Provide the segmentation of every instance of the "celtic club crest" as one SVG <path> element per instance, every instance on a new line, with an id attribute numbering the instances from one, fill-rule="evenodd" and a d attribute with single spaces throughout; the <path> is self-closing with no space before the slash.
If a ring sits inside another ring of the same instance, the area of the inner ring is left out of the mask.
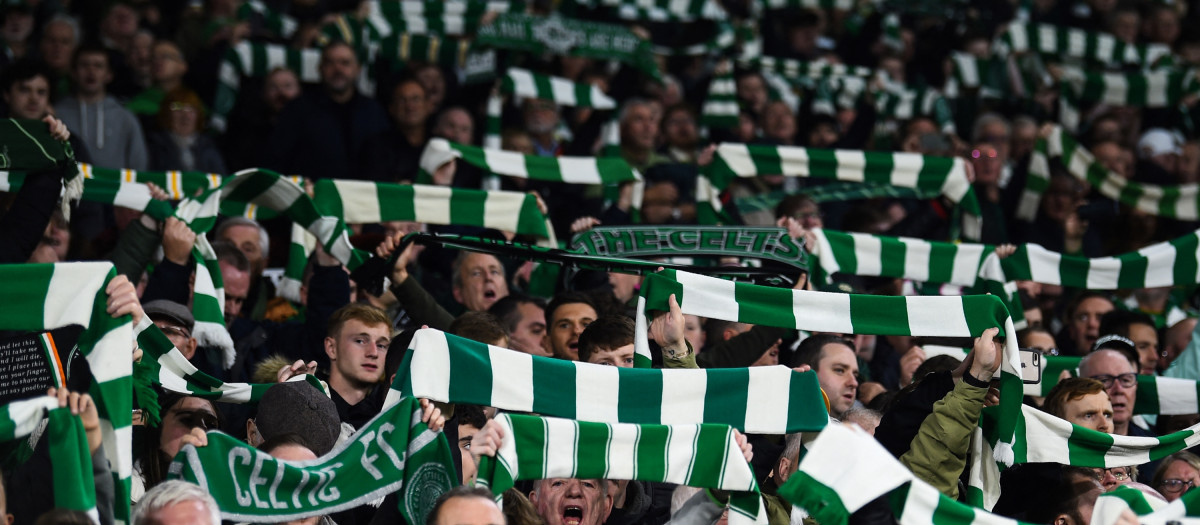
<path id="1" fill-rule="evenodd" d="M 560 54 L 564 54 L 574 47 L 584 42 L 587 36 L 584 31 L 566 27 L 558 17 L 552 17 L 542 22 L 533 25 L 532 30 L 534 38 L 551 50 Z"/>
<path id="2" fill-rule="evenodd" d="M 452 488 L 454 484 L 453 478 L 444 465 L 438 462 L 427 462 L 419 467 L 414 475 L 409 479 L 409 483 L 404 489 L 404 503 L 408 516 L 417 523 L 424 523 L 426 515 L 433 507 L 438 497 Z"/>

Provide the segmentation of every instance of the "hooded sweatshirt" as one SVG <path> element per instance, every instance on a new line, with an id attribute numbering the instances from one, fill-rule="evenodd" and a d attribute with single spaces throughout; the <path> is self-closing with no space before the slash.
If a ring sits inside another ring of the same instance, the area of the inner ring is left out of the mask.
<path id="1" fill-rule="evenodd" d="M 107 168 L 144 170 L 148 168 L 148 155 L 141 127 L 136 117 L 113 98 L 107 96 L 98 103 L 87 103 L 73 96 L 64 99 L 55 105 L 55 112 L 72 133 L 84 140 L 93 164 Z"/>

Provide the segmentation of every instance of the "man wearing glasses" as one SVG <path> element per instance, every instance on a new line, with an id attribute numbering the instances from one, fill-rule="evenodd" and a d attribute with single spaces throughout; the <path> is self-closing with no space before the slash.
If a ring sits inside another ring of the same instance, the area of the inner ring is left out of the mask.
<path id="1" fill-rule="evenodd" d="M 143 307 L 146 314 L 154 323 L 180 351 L 186 359 L 191 360 L 197 349 L 197 340 L 193 337 L 192 332 L 195 322 L 194 317 L 187 307 L 176 302 L 164 299 L 147 302 Z"/>
<path id="2" fill-rule="evenodd" d="M 1109 396 L 1113 410 L 1111 434 L 1121 435 L 1155 437 L 1154 433 L 1131 423 L 1137 392 L 1137 355 L 1130 344 L 1126 343 L 1128 353 L 1106 347 L 1113 342 L 1102 341 L 1106 338 L 1102 338 L 1096 342 L 1098 349 L 1084 357 L 1080 363 L 1079 371 L 1080 376 L 1095 379 L 1101 382 Z M 1143 477 L 1155 471 L 1157 464 L 1157 460 L 1138 467 Z"/>

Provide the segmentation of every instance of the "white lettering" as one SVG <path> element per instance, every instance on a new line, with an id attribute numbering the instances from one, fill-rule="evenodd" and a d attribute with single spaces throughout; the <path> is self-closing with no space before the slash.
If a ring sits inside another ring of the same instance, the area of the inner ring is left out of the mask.
<path id="1" fill-rule="evenodd" d="M 283 478 L 283 475 L 286 467 L 284 462 L 280 460 L 276 460 L 275 465 L 275 475 L 269 493 L 269 498 L 272 508 L 277 509 L 283 509 L 287 508 L 286 503 L 280 502 L 277 498 L 277 494 L 278 488 Z"/>
<path id="2" fill-rule="evenodd" d="M 251 498 L 250 494 L 240 489 L 237 484 L 237 479 L 235 463 L 239 457 L 245 460 L 242 464 L 246 465 L 250 465 L 250 451 L 245 448 L 238 447 L 231 450 L 228 457 L 229 468 L 236 497 L 237 503 L 241 506 L 248 506 L 251 502 Z"/>
<path id="3" fill-rule="evenodd" d="M 249 480 L 250 486 L 250 492 L 253 498 L 256 507 L 261 508 L 268 508 L 271 506 L 266 502 L 261 500 L 258 492 L 258 488 L 265 484 L 268 480 L 260 476 L 264 458 L 269 456 L 262 453 L 257 453 L 255 459 L 254 466 Z"/>
<path id="4" fill-rule="evenodd" d="M 336 475 L 336 469 L 342 468 L 343 464 L 339 462 L 321 469 L 322 473 L 329 477 L 323 478 L 323 482 L 318 496 L 322 501 L 329 502 L 337 501 L 340 497 L 340 491 L 335 487 L 331 487 Z"/>
<path id="5" fill-rule="evenodd" d="M 368 431 L 357 440 L 364 445 L 364 451 L 361 457 L 361 463 L 364 469 L 377 481 L 382 479 L 383 475 L 376 466 L 372 463 L 379 458 L 377 454 L 372 455 L 368 453 L 371 441 L 375 436 L 375 431 Z"/>
<path id="6" fill-rule="evenodd" d="M 300 500 L 300 495 L 310 478 L 309 473 L 304 469 L 300 469 L 301 473 L 301 479 L 294 490 L 292 498 L 293 507 L 297 509 L 301 508 L 302 504 Z"/>
<path id="7" fill-rule="evenodd" d="M 390 445 L 387 441 L 386 434 L 389 434 L 395 430 L 394 424 L 388 423 L 384 423 L 380 428 L 378 435 L 376 439 L 376 443 L 384 452 L 389 458 L 397 470 L 404 470 L 404 462 Z"/>

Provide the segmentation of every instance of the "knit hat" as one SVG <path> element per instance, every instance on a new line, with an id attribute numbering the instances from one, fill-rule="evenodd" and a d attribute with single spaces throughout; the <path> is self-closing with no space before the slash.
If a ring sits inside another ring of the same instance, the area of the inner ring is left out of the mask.
<path id="1" fill-rule="evenodd" d="M 294 433 L 301 436 L 317 456 L 323 456 L 332 450 L 340 433 L 340 420 L 336 407 L 331 399 L 306 381 L 290 381 L 272 386 L 265 392 L 260 400 L 255 424 L 264 441 L 285 433 Z"/>

